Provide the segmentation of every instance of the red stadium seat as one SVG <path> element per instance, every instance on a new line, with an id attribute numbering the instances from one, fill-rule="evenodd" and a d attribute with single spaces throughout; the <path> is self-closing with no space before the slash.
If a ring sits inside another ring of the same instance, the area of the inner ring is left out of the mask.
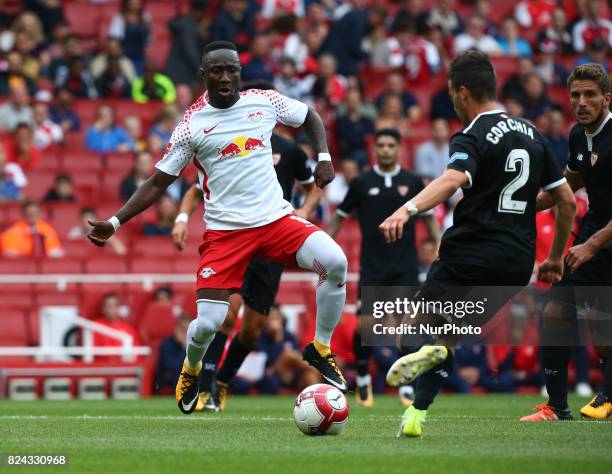
<path id="1" fill-rule="evenodd" d="M 142 339 L 147 344 L 152 344 L 172 335 L 176 319 L 174 315 L 172 305 L 154 302 L 149 304 L 144 311 L 139 323 L 139 328 Z"/>
<path id="2" fill-rule="evenodd" d="M 171 273 L 175 273 L 174 263 L 173 259 L 168 257 L 163 258 L 149 257 L 142 257 L 140 258 L 136 257 L 131 260 L 131 272 L 139 274 L 150 274 Z"/>
<path id="3" fill-rule="evenodd" d="M 92 318 L 100 317 L 100 304 L 103 296 L 108 293 L 115 293 L 119 295 L 122 301 L 122 304 L 125 304 L 127 300 L 126 296 L 125 285 L 118 283 L 89 283 L 85 284 L 81 284 L 81 298 L 80 313 L 83 317 Z"/>
<path id="4" fill-rule="evenodd" d="M 86 273 L 113 274 L 122 274 L 127 273 L 128 270 L 127 259 L 123 257 L 107 255 L 105 256 L 94 256 L 85 261 L 85 269 Z"/>
<path id="5" fill-rule="evenodd" d="M 32 170 L 27 173 L 28 184 L 26 186 L 23 194 L 28 197 L 41 201 L 54 184 L 55 173 L 48 170 Z"/>
<path id="6" fill-rule="evenodd" d="M 60 169 L 60 162 L 59 157 L 57 152 L 44 151 L 40 164 L 35 171 L 47 172 L 45 173 L 54 175 L 58 173 Z M 29 171 L 27 174 L 28 178 L 33 171 Z"/>
<path id="7" fill-rule="evenodd" d="M 97 37 L 98 33 L 98 27 L 102 19 L 101 15 L 102 11 L 99 5 L 90 2 L 70 1 L 65 1 L 63 4 L 64 15 L 71 28 L 72 32 L 77 36 L 81 38 L 88 38 Z"/>
<path id="8" fill-rule="evenodd" d="M 63 258 L 59 259 L 46 259 L 41 261 L 41 273 L 62 274 L 78 274 L 83 273 L 83 266 L 80 260 L 71 258 Z"/>
<path id="9" fill-rule="evenodd" d="M 31 274 L 33 275 L 38 273 L 38 268 L 37 261 L 32 259 L 22 258 L 2 258 L 0 261 L 0 274 Z"/>
<path id="10" fill-rule="evenodd" d="M 91 255 L 95 255 L 100 250 L 92 244 L 87 240 L 83 239 L 77 240 L 68 240 L 66 239 L 62 241 L 62 247 L 63 247 L 67 257 L 73 258 L 77 258 L 82 259 Z"/>
<path id="11" fill-rule="evenodd" d="M 11 307 L 6 307 L 2 309 L 2 329 L 0 332 L 0 346 L 28 346 L 29 343 L 26 322 L 27 315 L 25 310 Z"/>
<path id="12" fill-rule="evenodd" d="M 73 293 L 57 292 L 52 293 L 41 293 L 36 295 L 37 305 L 41 307 L 44 306 L 79 306 L 80 302 L 80 299 L 78 295 Z"/>
<path id="13" fill-rule="evenodd" d="M 172 258 L 176 258 L 182 255 L 174 246 L 171 237 L 163 237 L 135 237 L 132 242 L 131 255 L 138 256 Z"/>
<path id="14" fill-rule="evenodd" d="M 101 173 L 102 169 L 102 161 L 98 152 L 80 149 L 74 150 L 65 149 L 62 155 L 62 167 L 65 171 L 65 172 L 73 174 L 77 172 L 82 172 Z"/>
<path id="15" fill-rule="evenodd" d="M 0 293 L 0 304 L 2 308 L 9 307 L 18 308 L 22 310 L 29 310 L 34 303 L 34 295 L 32 289 L 32 285 L 28 284 L 11 284 L 4 287 Z"/>
<path id="16" fill-rule="evenodd" d="M 74 108 L 76 112 L 81 120 L 82 124 L 90 124 L 94 123 L 95 119 L 96 112 L 101 105 L 107 104 L 110 102 L 107 100 L 99 99 L 95 100 L 89 99 L 79 99 L 74 101 Z M 97 31 L 97 27 L 96 29 L 93 31 Z"/>
<path id="17" fill-rule="evenodd" d="M 47 205 L 46 207 L 50 216 L 50 223 L 58 233 L 62 241 L 66 238 L 70 230 L 80 222 L 80 205 L 76 203 L 57 203 Z"/>

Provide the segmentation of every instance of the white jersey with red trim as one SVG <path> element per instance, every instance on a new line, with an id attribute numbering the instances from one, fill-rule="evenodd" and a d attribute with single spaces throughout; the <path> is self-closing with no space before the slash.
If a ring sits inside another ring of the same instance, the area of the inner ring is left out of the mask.
<path id="1" fill-rule="evenodd" d="M 157 168 L 167 174 L 178 176 L 189 162 L 193 162 L 198 171 L 200 183 L 204 193 L 205 207 L 204 221 L 210 230 L 228 230 L 257 227 L 270 223 L 293 211 L 291 204 L 283 199 L 283 193 L 275 173 L 270 139 L 277 122 L 296 128 L 304 123 L 308 110 L 305 104 L 284 96 L 273 90 L 250 89 L 241 93 L 238 102 L 226 109 L 219 109 L 210 105 L 206 93 L 192 105 L 174 131 L 163 158 L 156 164 Z"/>

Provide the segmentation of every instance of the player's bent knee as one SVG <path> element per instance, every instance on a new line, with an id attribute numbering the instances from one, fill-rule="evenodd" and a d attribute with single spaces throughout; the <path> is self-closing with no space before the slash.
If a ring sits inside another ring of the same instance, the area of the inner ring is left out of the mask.
<path id="1" fill-rule="evenodd" d="M 195 337 L 197 341 L 203 341 L 214 335 L 224 322 L 228 311 L 229 303 L 224 301 L 219 301 L 203 299 L 198 299 L 196 302 L 198 315 L 195 321 Z"/>

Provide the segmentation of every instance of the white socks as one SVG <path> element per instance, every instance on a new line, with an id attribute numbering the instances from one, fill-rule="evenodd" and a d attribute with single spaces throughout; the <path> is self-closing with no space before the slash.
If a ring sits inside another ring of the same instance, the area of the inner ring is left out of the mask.
<path id="1" fill-rule="evenodd" d="M 187 361 L 190 368 L 195 368 L 202 359 L 209 345 L 218 329 L 223 323 L 227 314 L 229 306 L 229 302 L 205 299 L 200 299 L 196 301 L 198 314 L 197 319 L 191 322 L 188 328 L 187 335 Z"/>
<path id="2" fill-rule="evenodd" d="M 327 234 L 320 230 L 310 235 L 305 241 L 296 254 L 296 259 L 299 267 L 314 271 L 320 275 L 316 293 L 317 309 L 315 340 L 328 346 L 330 345 L 332 334 L 342 315 L 346 296 L 347 259 L 339 245 Z"/>

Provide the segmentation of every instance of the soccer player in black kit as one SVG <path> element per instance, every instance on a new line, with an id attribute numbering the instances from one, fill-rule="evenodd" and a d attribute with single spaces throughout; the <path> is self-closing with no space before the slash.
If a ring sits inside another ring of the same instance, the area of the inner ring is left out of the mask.
<path id="1" fill-rule="evenodd" d="M 536 407 L 536 413 L 523 417 L 522 421 L 550 421 L 571 419 L 572 415 L 567 402 L 568 382 L 568 366 L 571 350 L 566 337 L 577 333 L 576 318 L 576 308 L 585 304 L 595 308 L 601 313 L 612 313 L 609 288 L 590 291 L 581 287 L 597 287 L 612 286 L 612 186 L 610 180 L 612 176 L 612 114 L 609 109 L 612 98 L 612 84 L 607 72 L 601 65 L 593 63 L 577 66 L 568 79 L 570 101 L 577 123 L 571 130 L 569 140 L 569 159 L 565 175 L 571 188 L 575 192 L 584 187 L 588 193 L 589 208 L 580 225 L 578 235 L 566 258 L 566 265 L 561 282 L 551 289 L 552 300 L 547 305 L 544 312 L 543 336 L 548 339 L 541 349 L 549 402 Z M 610 348 L 610 327 L 600 326 L 595 319 L 591 333 L 601 358 L 604 375 L 603 390 L 579 411 L 583 416 L 595 419 L 604 419 L 612 416 L 612 364 Z M 538 210 L 550 208 L 554 203 L 548 193 L 542 193 L 538 198 Z M 599 347 L 595 338 L 601 338 Z"/>
<path id="2" fill-rule="evenodd" d="M 234 296 L 230 299 L 230 307 L 224 323 L 216 334 L 204 357 L 201 375 L 201 390 L 195 411 L 224 411 L 226 402 L 228 385 L 255 344 L 264 327 L 267 315 L 276 298 L 284 265 L 274 262 L 255 258 L 247 267 L 241 292 L 242 298 Z M 317 207 L 323 192 L 314 185 L 314 179 L 304 151 L 295 143 L 273 132 L 271 140 L 275 171 L 285 199 L 290 202 L 296 180 L 304 188 L 305 198 L 302 208 L 294 210 L 295 214 L 305 218 Z M 198 185 L 193 184 L 181 201 L 180 212 L 172 232 L 172 236 L 176 247 L 182 251 L 187 238 L 187 223 L 188 217 L 202 200 L 202 192 Z M 243 319 L 240 330 L 231 343 L 222 367 L 218 367 L 228 337 L 235 326 L 237 315 L 242 302 L 245 306 Z M 272 87 L 265 83 L 248 83 L 244 88 L 270 89 Z"/>
<path id="3" fill-rule="evenodd" d="M 424 187 L 422 179 L 416 175 L 402 168 L 398 163 L 401 149 L 401 135 L 396 129 L 381 129 L 375 133 L 376 166 L 353 180 L 343 201 L 337 208 L 327 232 L 334 238 L 339 231 L 345 218 L 356 209 L 362 236 L 360 260 L 360 273 L 359 288 L 366 286 L 397 286 L 416 287 L 418 283 L 418 263 L 416 246 L 414 221 L 410 221 L 405 225 L 402 238 L 392 244 L 386 245 L 378 227 L 389 214 L 421 191 Z M 356 329 L 353 343 L 358 374 L 356 397 L 357 403 L 372 407 L 373 401 L 371 377 L 368 372 L 368 363 L 372 352 L 371 347 L 363 346 L 359 329 Z M 440 226 L 431 211 L 423 215 L 430 237 L 437 246 L 440 238 Z"/>
<path id="4" fill-rule="evenodd" d="M 418 296 L 426 300 L 435 300 L 440 297 L 440 289 L 458 287 L 468 295 L 471 287 L 499 285 L 499 291 L 490 298 L 489 314 L 494 314 L 512 295 L 504 287 L 523 287 L 529 282 L 535 259 L 535 226 L 536 198 L 540 187 L 548 192 L 558 205 L 555 237 L 549 257 L 540 267 L 540 272 L 556 282 L 561 278 L 563 263 L 562 256 L 569 237 L 575 213 L 574 197 L 553 156 L 547 141 L 529 122 L 511 116 L 499 109 L 496 99 L 496 80 L 493 66 L 485 53 L 470 49 L 454 59 L 449 70 L 449 92 L 458 116 L 468 126 L 451 138 L 449 163 L 446 172 L 384 221 L 379 228 L 389 243 L 401 238 L 403 226 L 412 216 L 430 209 L 449 198 L 457 189 L 463 188 L 464 196 L 455 209 L 453 226 L 443 234 L 438 258 L 430 268 L 426 281 Z M 453 370 L 452 338 L 438 337 L 436 345 L 424 345 L 416 352 L 398 359 L 387 373 L 387 382 L 394 386 L 409 382 L 420 376 L 413 405 L 403 414 L 398 436 L 420 436 L 429 406 L 440 389 L 445 376 Z M 412 321 L 418 325 L 423 320 L 424 314 L 417 314 Z"/>

